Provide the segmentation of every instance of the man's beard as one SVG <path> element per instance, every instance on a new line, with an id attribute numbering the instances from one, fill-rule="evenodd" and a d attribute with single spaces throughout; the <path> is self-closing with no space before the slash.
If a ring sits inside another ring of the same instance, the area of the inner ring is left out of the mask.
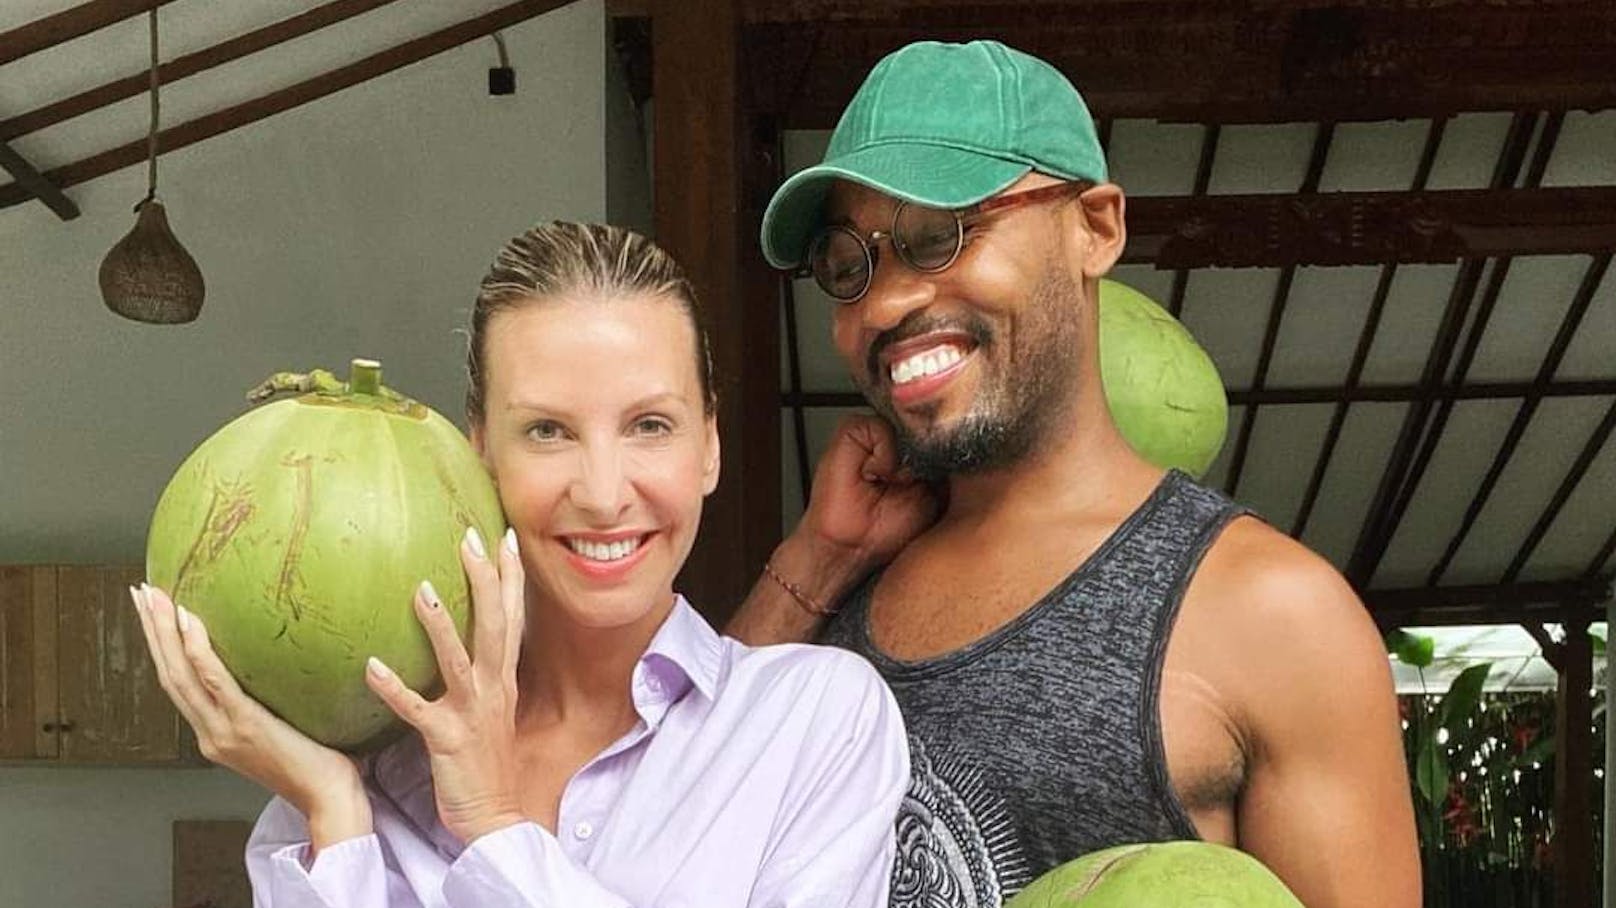
<path id="1" fill-rule="evenodd" d="M 982 382 L 972 408 L 951 428 L 919 433 L 899 418 L 889 394 L 873 394 L 865 387 L 866 398 L 894 427 L 901 462 L 919 481 L 937 482 L 954 475 L 978 474 L 1014 465 L 1029 456 L 1068 410 L 1067 392 L 1077 372 L 1077 364 L 1082 353 L 1076 304 L 1080 291 L 1074 280 L 1052 260 L 1018 321 L 1016 337 L 997 338 L 984 322 L 972 316 L 964 329 L 977 341 L 976 353 L 981 354 Z M 1009 343 L 1008 355 L 999 361 L 999 374 L 989 374 L 985 354 L 992 344 Z M 882 345 L 872 345 L 872 359 Z"/>

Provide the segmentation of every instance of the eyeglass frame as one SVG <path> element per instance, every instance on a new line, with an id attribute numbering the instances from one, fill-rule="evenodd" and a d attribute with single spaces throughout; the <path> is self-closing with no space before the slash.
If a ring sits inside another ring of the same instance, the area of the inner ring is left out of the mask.
<path id="1" fill-rule="evenodd" d="M 871 231 L 867 238 L 848 224 L 825 225 L 810 238 L 803 263 L 791 270 L 793 279 L 812 278 L 817 286 L 839 305 L 850 305 L 862 299 L 873 284 L 876 269 L 879 263 L 878 243 L 882 240 L 892 240 L 901 214 L 911 203 L 900 199 L 893 211 L 891 229 Z M 1051 200 L 1068 195 L 1080 195 L 1099 184 L 1074 179 L 1018 192 L 993 196 L 973 205 L 956 209 L 939 209 L 917 204 L 913 207 L 950 212 L 955 219 L 955 247 L 945 262 L 933 268 L 922 267 L 910 261 L 894 241 L 893 248 L 898 260 L 911 269 L 921 273 L 934 274 L 944 272 L 955 263 L 965 246 L 967 222 L 991 213 Z M 853 238 L 863 251 L 867 266 L 865 282 L 858 293 L 849 297 L 838 297 L 817 280 L 812 263 L 812 252 L 816 244 L 832 232 L 842 232 Z"/>

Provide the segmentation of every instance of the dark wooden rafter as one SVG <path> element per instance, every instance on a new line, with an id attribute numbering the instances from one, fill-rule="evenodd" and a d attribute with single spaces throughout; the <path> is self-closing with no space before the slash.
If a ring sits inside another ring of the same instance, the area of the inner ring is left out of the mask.
<path id="1" fill-rule="evenodd" d="M 1438 410 L 1436 432 L 1431 432 L 1432 403 L 1418 399 L 1408 410 L 1345 571 L 1355 585 L 1368 586 L 1390 543 L 1410 495 L 1405 496 L 1405 489 L 1422 472 L 1440 437 L 1443 420 Z M 1462 261 L 1420 379 L 1420 386 L 1433 389 L 1445 381 L 1478 288 L 1486 262 L 1473 256 Z M 1490 185 L 1495 191 L 1513 185 L 1534 131 L 1535 115 L 1517 114 L 1505 139 Z M 1471 338 L 1478 337 L 1473 327 Z"/>
<path id="2" fill-rule="evenodd" d="M 1591 186 L 1570 188 L 1449 190 L 1410 192 L 1334 192 L 1312 195 L 1274 194 L 1162 197 L 1131 197 L 1128 201 L 1128 244 L 1122 259 L 1125 263 L 1153 263 L 1159 268 L 1324 266 L 1399 263 L 1435 264 L 1510 255 L 1597 254 L 1616 247 L 1616 186 Z"/>
<path id="3" fill-rule="evenodd" d="M 1358 388 L 1378 331 L 1397 271 L 1397 262 L 1382 264 L 1379 278 L 1343 384 L 1344 391 L 1351 394 Z M 1333 409 L 1331 421 L 1290 532 L 1296 539 L 1303 536 L 1320 494 L 1348 415 L 1351 400 L 1339 400 Z M 1419 193 L 1427 186 L 1446 128 L 1447 118 L 1439 117 L 1432 120 L 1410 190 Z"/>
<path id="4" fill-rule="evenodd" d="M 1551 383 L 1589 308 L 1611 262 L 1611 254 L 1593 258 L 1533 381 L 1533 390 L 1523 398 L 1507 431 L 1464 513 L 1459 526 L 1426 579 L 1429 586 L 1438 585 L 1466 539 L 1508 465 L 1543 399 L 1541 390 Z M 1555 507 L 1546 515 L 1550 522 L 1559 511 Z"/>
<path id="5" fill-rule="evenodd" d="M 1272 302 L 1251 384 L 1251 390 L 1260 391 L 1266 387 L 1268 374 L 1290 297 L 1297 265 L 1287 264 L 1281 271 Z M 1298 194 L 1299 198 L 1305 199 L 1316 194 L 1327 162 L 1335 131 L 1335 123 L 1326 122 L 1318 124 L 1311 154 Z M 1231 496 L 1237 494 L 1259 408 L 1256 404 L 1245 406 L 1226 476 L 1225 489 Z"/>
<path id="6" fill-rule="evenodd" d="M 398 45 L 284 89 L 166 129 L 159 134 L 159 145 L 165 154 L 305 104 L 537 16 L 566 4 L 567 0 L 521 0 L 460 23 Z M 145 159 L 148 147 L 144 138 L 52 170 L 44 175 L 62 189 L 110 173 Z M 0 185 L 0 209 L 25 201 L 30 196 L 17 184 Z"/>
<path id="7" fill-rule="evenodd" d="M 25 159 L 0 139 L 0 168 L 11 174 L 15 182 L 12 184 L 29 197 L 37 198 L 53 211 L 61 220 L 72 220 L 80 215 L 77 205 L 64 195 L 61 189 L 40 173 Z"/>
<path id="8" fill-rule="evenodd" d="M 1602 604 L 1611 598 L 1611 578 L 1593 577 L 1579 580 L 1526 582 L 1503 585 L 1466 585 L 1367 590 L 1360 595 L 1377 623 L 1382 627 L 1484 624 L 1527 624 L 1560 623 L 1576 619 L 1603 620 Z"/>
<path id="9" fill-rule="evenodd" d="M 1541 658 L 1557 671 L 1561 671 L 1563 664 L 1563 646 L 1553 639 L 1544 625 L 1532 622 L 1525 622 L 1520 625 L 1533 639 L 1539 645 Z"/>
<path id="10" fill-rule="evenodd" d="M 187 77 L 305 35 L 394 1 L 390 0 L 336 0 L 176 59 L 159 66 L 159 81 L 165 86 Z M 142 71 L 4 120 L 0 122 L 0 141 L 5 141 L 40 130 L 148 91 L 149 74 Z"/>
<path id="11" fill-rule="evenodd" d="M 1529 381 L 1483 382 L 1429 386 L 1421 384 L 1358 385 L 1355 389 L 1336 385 L 1253 389 L 1231 389 L 1226 393 L 1231 406 L 1360 403 L 1433 403 L 1452 401 L 1519 399 L 1536 392 L 1547 398 L 1616 396 L 1616 378 L 1555 381 L 1540 387 Z M 866 405 L 864 398 L 856 392 L 824 392 L 806 391 L 796 395 L 787 392 L 781 399 L 788 406 L 799 405 L 807 407 L 854 407 Z"/>
<path id="12" fill-rule="evenodd" d="M 1552 5 L 1518 0 L 1418 0 L 1402 3 L 1187 4 L 1173 0 L 1081 0 L 1025 3 L 925 0 L 748 0 L 747 43 L 767 55 L 791 58 L 811 39 L 824 48 L 799 86 L 766 77 L 749 84 L 756 108 L 782 115 L 786 128 L 829 128 L 869 68 L 883 55 L 913 40 L 995 38 L 1048 60 L 1072 78 L 1094 109 L 1108 116 L 1221 123 L 1363 121 L 1421 117 L 1472 110 L 1600 110 L 1616 106 L 1616 84 L 1609 79 L 1611 45 L 1616 39 L 1616 8 L 1603 0 L 1563 0 Z"/>
<path id="13" fill-rule="evenodd" d="M 47 48 L 85 35 L 168 3 L 173 0 L 94 0 L 19 26 L 0 34 L 0 66 Z"/>

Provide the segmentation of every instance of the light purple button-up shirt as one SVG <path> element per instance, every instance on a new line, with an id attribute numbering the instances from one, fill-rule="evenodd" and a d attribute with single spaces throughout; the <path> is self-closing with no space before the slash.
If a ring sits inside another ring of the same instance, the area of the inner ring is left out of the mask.
<path id="1" fill-rule="evenodd" d="M 576 772 L 562 793 L 555 835 L 531 821 L 504 828 L 465 845 L 438 822 L 425 752 L 414 734 L 366 762 L 367 787 L 374 813 L 374 833 L 324 847 L 306 867 L 309 848 L 306 819 L 281 798 L 273 799 L 258 821 L 245 856 L 257 908 L 502 908 L 516 906 L 567 908 L 734 908 L 884 907 L 894 849 L 893 821 L 908 778 L 908 752 L 898 710 L 884 683 L 867 663 L 846 651 L 800 644 L 752 648 L 718 634 L 681 597 L 633 671 L 632 693 L 639 720 L 632 730 Z"/>

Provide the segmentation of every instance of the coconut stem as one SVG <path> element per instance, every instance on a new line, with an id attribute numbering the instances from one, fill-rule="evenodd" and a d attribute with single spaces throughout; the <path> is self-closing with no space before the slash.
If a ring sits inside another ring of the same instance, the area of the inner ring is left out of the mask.
<path id="1" fill-rule="evenodd" d="M 363 359 L 354 359 L 351 363 L 348 386 L 351 393 L 373 395 L 379 395 L 383 394 L 381 382 L 381 365 L 378 361 Z"/>
<path id="2" fill-rule="evenodd" d="M 249 401 L 255 404 L 267 399 L 278 393 L 287 392 L 305 393 L 310 392 L 334 393 L 343 391 L 347 386 L 328 370 L 317 369 L 307 373 L 281 372 L 275 373 L 250 391 L 247 396 Z"/>

